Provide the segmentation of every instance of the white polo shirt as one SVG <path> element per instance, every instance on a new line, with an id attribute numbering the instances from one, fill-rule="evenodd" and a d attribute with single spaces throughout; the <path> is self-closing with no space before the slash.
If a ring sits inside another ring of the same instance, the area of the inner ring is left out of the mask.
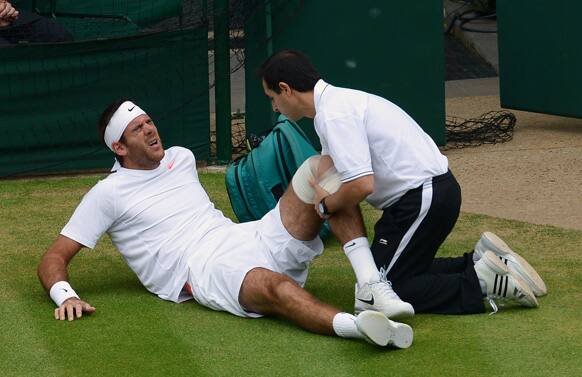
<path id="1" fill-rule="evenodd" d="M 361 91 L 335 87 L 319 79 L 314 88 L 314 100 L 316 113 L 314 124 L 322 146 L 322 153 L 331 156 L 343 182 L 347 182 L 366 175 L 374 174 L 374 192 L 365 199 L 377 209 L 383 209 L 397 201 L 409 190 L 419 186 L 432 177 L 446 173 L 448 169 L 448 161 L 433 141 L 410 116 L 397 106 L 384 98 Z"/>
<path id="2" fill-rule="evenodd" d="M 207 259 L 204 254 L 212 251 L 201 242 L 215 232 L 235 224 L 214 207 L 199 181 L 194 156 L 190 150 L 178 146 L 167 149 L 159 167 L 153 170 L 138 170 L 121 168 L 98 183 L 85 195 L 61 234 L 93 249 L 103 233 L 108 233 L 117 249 L 145 287 L 151 292 L 163 299 L 179 302 L 187 298 L 180 295 L 188 276 L 188 257 L 199 255 L 201 260 Z"/>

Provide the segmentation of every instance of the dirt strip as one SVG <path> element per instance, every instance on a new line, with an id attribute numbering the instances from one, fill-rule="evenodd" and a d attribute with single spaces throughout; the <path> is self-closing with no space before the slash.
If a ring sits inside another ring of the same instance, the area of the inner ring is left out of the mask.
<path id="1" fill-rule="evenodd" d="M 463 194 L 463 211 L 540 224 L 552 225 L 565 228 L 582 230 L 582 119 L 568 118 L 542 114 L 510 110 L 517 116 L 517 122 L 513 140 L 507 143 L 444 151 L 450 161 L 450 167 L 461 185 Z M 447 114 L 466 118 L 477 117 L 488 111 L 500 109 L 498 96 L 469 97 L 451 98 L 446 100 Z"/>

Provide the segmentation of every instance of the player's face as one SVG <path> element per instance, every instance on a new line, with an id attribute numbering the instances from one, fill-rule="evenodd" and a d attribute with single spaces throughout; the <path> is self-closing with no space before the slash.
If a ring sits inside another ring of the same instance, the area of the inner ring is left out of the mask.
<path id="1" fill-rule="evenodd" d="M 162 143 L 156 127 L 150 117 L 146 114 L 142 114 L 129 123 L 123 134 L 125 141 L 124 145 L 123 164 L 125 168 L 146 170 L 156 168 L 164 156 L 164 151 Z"/>
<path id="2" fill-rule="evenodd" d="M 270 99 L 273 111 L 283 114 L 289 119 L 293 121 L 297 121 L 303 117 L 298 106 L 298 100 L 294 93 L 294 91 L 286 84 L 281 87 L 281 92 L 277 93 L 269 88 L 263 79 L 262 83 L 265 95 Z"/>

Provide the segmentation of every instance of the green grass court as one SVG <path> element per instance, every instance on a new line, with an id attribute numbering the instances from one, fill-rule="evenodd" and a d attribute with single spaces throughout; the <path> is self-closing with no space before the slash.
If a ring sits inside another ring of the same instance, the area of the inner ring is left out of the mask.
<path id="1" fill-rule="evenodd" d="M 53 316 L 54 305 L 42 289 L 35 274 L 39 259 L 66 222 L 84 193 L 98 180 L 98 176 L 0 181 L 0 315 L 0 376 L 371 376 L 582 376 L 582 327 L 579 320 L 582 309 L 582 232 L 464 213 L 439 253 L 443 256 L 458 255 L 471 249 L 482 231 L 493 230 L 531 262 L 547 283 L 549 295 L 541 298 L 539 309 L 502 309 L 495 315 L 448 316 L 418 315 L 407 321 L 416 331 L 413 346 L 406 350 L 377 348 L 364 342 L 313 335 L 285 322 L 274 319 L 249 320 L 209 310 L 190 302 L 179 305 L 163 301 L 144 289 L 105 236 L 94 251 L 83 249 L 70 266 L 70 280 L 80 296 L 98 309 L 95 314 L 72 323 L 56 321 Z M 353 273 L 337 241 L 328 241 L 324 255 L 313 263 L 307 288 L 319 298 L 349 312 L 353 310 Z M 233 218 L 224 185 L 224 174 L 200 174 L 203 183 L 218 208 Z M 363 208 L 367 224 L 371 227 L 379 213 L 367 206 Z"/>

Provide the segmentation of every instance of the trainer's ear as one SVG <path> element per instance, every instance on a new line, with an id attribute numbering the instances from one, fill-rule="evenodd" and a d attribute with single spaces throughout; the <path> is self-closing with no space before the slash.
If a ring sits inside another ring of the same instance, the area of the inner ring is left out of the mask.
<path id="1" fill-rule="evenodd" d="M 279 82 L 278 85 L 281 92 L 281 94 L 291 95 L 292 91 L 292 89 L 287 83 L 283 82 Z"/>

